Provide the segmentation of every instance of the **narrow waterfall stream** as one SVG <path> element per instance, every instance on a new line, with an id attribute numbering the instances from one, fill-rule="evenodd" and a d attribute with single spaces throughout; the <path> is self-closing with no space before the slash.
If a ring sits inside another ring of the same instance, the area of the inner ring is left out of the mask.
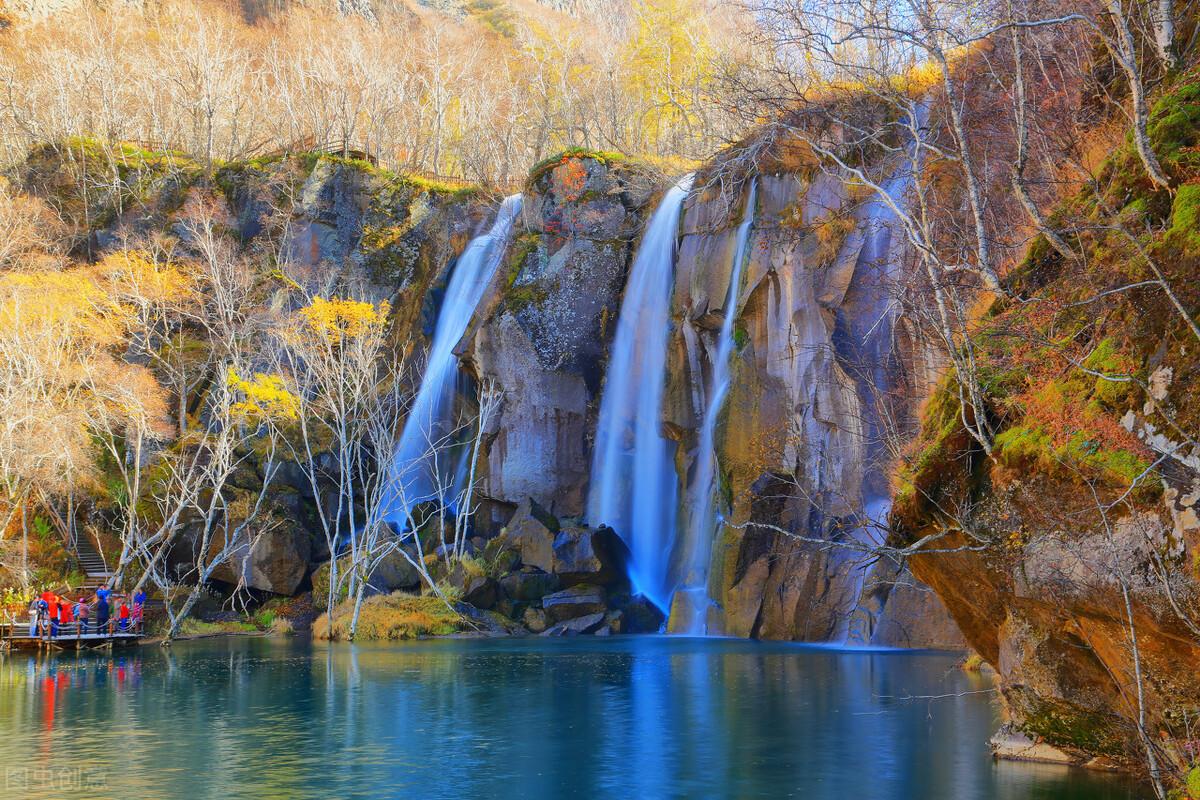
<path id="1" fill-rule="evenodd" d="M 459 375 L 458 360 L 453 350 L 464 334 L 489 282 L 502 259 L 522 203 L 522 195 L 516 194 L 504 200 L 490 229 L 471 240 L 455 264 L 439 313 L 422 381 L 396 446 L 392 464 L 392 499 L 385 505 L 387 519 L 403 528 L 408 526 L 410 512 L 415 504 L 436 497 L 449 504 L 456 503 L 463 478 L 453 451 L 458 434 L 454 412 L 456 387 Z"/>
<path id="2" fill-rule="evenodd" d="M 864 237 L 855 266 L 856 279 L 843 307 L 854 312 L 840 318 L 834 340 L 841 359 L 857 384 L 864 411 L 867 462 L 881 465 L 891 457 L 886 453 L 887 423 L 883 417 L 896 381 L 898 357 L 894 348 L 894 329 L 896 320 L 897 288 L 901 279 L 901 257 L 898 250 L 905 246 L 899 217 L 882 197 L 876 196 L 862 207 L 858 223 Z M 862 486 L 862 518 L 852 537 L 868 548 L 883 544 L 892 503 L 891 490 L 883 470 L 869 470 Z M 865 562 L 854 566 L 854 593 L 841 643 L 856 645 L 869 645 L 879 612 L 869 597 L 863 598 L 870 567 Z M 908 155 L 882 187 L 890 200 L 902 209 L 921 158 L 916 142 L 911 139 L 907 144 Z M 929 106 L 919 101 L 914 109 L 915 125 L 925 127 Z M 872 561 L 858 556 L 860 562 Z"/>
<path id="3" fill-rule="evenodd" d="M 632 557 L 630 575 L 634 589 L 663 609 L 668 609 L 673 588 L 668 568 L 673 545 L 678 489 L 673 460 L 673 446 L 661 433 L 670 301 L 681 209 L 694 179 L 689 174 L 665 194 L 650 220 L 634 260 L 625 291 L 601 401 L 588 502 L 589 523 L 611 525 L 628 544 Z"/>
<path id="4" fill-rule="evenodd" d="M 749 254 L 749 240 L 756 214 L 757 184 L 752 178 L 741 221 L 736 234 L 736 243 L 722 321 L 712 368 L 706 406 L 699 435 L 695 472 L 688 498 L 690 515 L 683 559 L 684 571 L 683 579 L 674 599 L 679 612 L 672 614 L 672 627 L 677 632 L 692 635 L 704 635 L 707 631 L 707 610 L 711 604 L 708 589 L 708 579 L 713 540 L 719 529 L 715 478 L 717 466 L 714 438 L 717 420 L 724 406 L 731 382 L 731 359 L 734 347 L 734 322 L 738 312 L 743 268 Z"/>
<path id="5" fill-rule="evenodd" d="M 835 343 L 857 384 L 864 411 L 867 455 L 870 462 L 878 462 L 887 432 L 879 411 L 895 382 L 893 373 L 896 357 L 893 351 L 893 330 L 895 318 L 895 291 L 900 263 L 894 251 L 899 218 L 881 198 L 874 198 L 864 206 L 858 224 L 865 234 L 855 267 L 855 298 L 848 298 L 847 308 L 857 308 L 857 313 L 840 320 Z M 862 521 L 852 535 L 855 540 L 868 548 L 883 544 L 891 499 L 890 489 L 882 475 L 869 472 L 863 486 Z M 873 622 L 872 613 L 863 603 L 863 594 L 870 561 L 855 552 L 854 557 L 863 562 L 853 567 L 855 578 L 853 600 L 842 641 L 846 644 L 868 645 Z M 910 172 L 905 166 L 882 187 L 896 204 L 903 203 L 910 182 Z"/>

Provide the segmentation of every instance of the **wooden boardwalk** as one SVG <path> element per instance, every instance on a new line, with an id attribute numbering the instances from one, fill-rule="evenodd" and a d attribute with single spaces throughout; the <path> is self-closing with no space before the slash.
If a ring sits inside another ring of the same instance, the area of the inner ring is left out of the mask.
<path id="1" fill-rule="evenodd" d="M 29 623 L 0 623 L 0 649 L 48 650 L 92 649 L 129 646 L 138 644 L 145 636 L 144 632 L 124 631 L 114 628 L 113 632 L 94 632 L 82 633 L 76 624 L 61 625 L 57 636 L 31 635 Z"/>

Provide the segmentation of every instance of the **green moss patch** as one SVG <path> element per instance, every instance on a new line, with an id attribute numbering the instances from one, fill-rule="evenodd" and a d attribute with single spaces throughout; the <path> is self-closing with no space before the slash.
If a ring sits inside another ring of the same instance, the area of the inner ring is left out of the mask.
<path id="1" fill-rule="evenodd" d="M 1026 717 L 1020 727 L 1028 735 L 1043 738 L 1052 745 L 1080 750 L 1090 754 L 1102 754 L 1118 757 L 1124 756 L 1124 738 L 1114 729 L 1115 719 L 1087 712 L 1065 704 L 1042 699 Z"/>
<path id="2" fill-rule="evenodd" d="M 1179 187 L 1172 204 L 1171 225 L 1168 235 L 1173 244 L 1194 254 L 1200 254 L 1200 183 L 1192 183 Z"/>
<path id="3" fill-rule="evenodd" d="M 592 159 L 606 166 L 610 166 L 616 163 L 624 162 L 626 158 L 623 154 L 611 151 L 599 151 L 586 148 L 574 147 L 546 158 L 539 162 L 530 170 L 527 180 L 528 186 L 533 186 L 544 176 L 560 165 L 574 159 Z"/>

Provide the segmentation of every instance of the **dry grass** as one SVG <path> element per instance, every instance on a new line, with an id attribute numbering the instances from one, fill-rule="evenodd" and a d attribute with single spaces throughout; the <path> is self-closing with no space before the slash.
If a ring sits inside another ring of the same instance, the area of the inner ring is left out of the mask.
<path id="1" fill-rule="evenodd" d="M 360 640 L 401 640 L 446 635 L 457 632 L 463 628 L 463 618 L 435 596 L 418 596 L 398 592 L 388 595 L 376 595 L 363 601 L 355 639 Z M 350 624 L 353 612 L 353 602 L 345 601 L 336 607 L 333 614 L 332 634 L 329 633 L 328 614 L 322 614 L 313 624 L 314 636 L 320 639 L 331 639 L 335 641 L 348 641 Z"/>
<path id="2" fill-rule="evenodd" d="M 227 634 L 241 634 L 258 632 L 258 628 L 252 623 L 244 621 L 227 621 L 211 622 L 190 618 L 185 620 L 180 624 L 179 638 L 206 637 Z"/>
<path id="3" fill-rule="evenodd" d="M 984 659 L 977 653 L 973 651 L 966 656 L 960 664 L 961 669 L 965 672 L 980 672 L 984 669 L 985 665 Z"/>

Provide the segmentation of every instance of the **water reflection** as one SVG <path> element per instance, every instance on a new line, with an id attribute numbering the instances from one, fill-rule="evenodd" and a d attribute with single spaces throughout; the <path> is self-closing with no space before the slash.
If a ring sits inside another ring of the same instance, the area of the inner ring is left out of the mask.
<path id="1" fill-rule="evenodd" d="M 104 787 L 52 786 L 33 780 L 7 785 L 4 797 L 292 797 L 411 794 L 424 798 L 554 798 L 570 796 L 633 798 L 781 797 L 828 798 L 1123 798 L 1137 796 L 1119 781 L 1078 771 L 992 762 L 983 743 L 995 724 L 987 685 L 954 669 L 954 658 L 935 654 L 853 652 L 732 641 L 618 636 L 607 640 L 432 641 L 400 646 L 314 647 L 303 643 L 260 639 L 200 642 L 113 658 L 90 655 L 10 656 L 0 660 L 0 765 L 30 780 L 66 764 Z M 912 696 L 984 691 L 940 700 L 914 700 Z"/>

